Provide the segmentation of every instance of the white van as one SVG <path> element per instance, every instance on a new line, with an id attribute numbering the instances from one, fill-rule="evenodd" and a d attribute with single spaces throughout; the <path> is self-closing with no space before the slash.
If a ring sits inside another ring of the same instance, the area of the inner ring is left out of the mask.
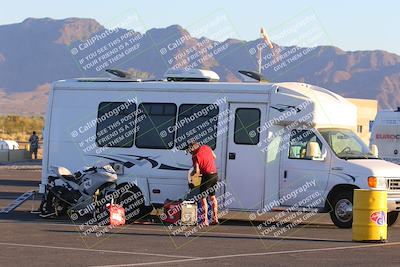
<path id="1" fill-rule="evenodd" d="M 370 144 L 378 146 L 379 152 L 379 156 L 383 159 L 400 165 L 400 107 L 396 110 L 383 110 L 378 112 L 376 117 L 372 125 Z"/>
<path id="2" fill-rule="evenodd" d="M 72 170 L 102 162 L 115 162 L 119 173 L 118 183 L 122 184 L 134 181 L 137 185 L 131 194 L 141 192 L 147 205 L 162 205 L 165 200 L 182 198 L 188 190 L 187 173 L 192 163 L 190 156 L 185 154 L 184 147 L 188 140 L 195 139 L 210 146 L 217 156 L 218 173 L 223 185 L 220 189 L 219 194 L 229 192 L 236 197 L 229 205 L 229 211 L 245 211 L 261 213 L 265 211 L 295 208 L 304 210 L 317 208 L 321 212 L 330 212 L 333 222 L 340 227 L 352 227 L 352 211 L 353 189 L 358 188 L 388 189 L 389 224 L 395 223 L 400 207 L 400 166 L 376 158 L 352 130 L 356 124 L 356 107 L 344 98 L 325 89 L 302 83 L 230 83 L 216 82 L 218 75 L 210 71 L 192 70 L 189 72 L 167 72 L 167 80 L 155 81 L 143 81 L 107 78 L 63 80 L 54 83 L 50 94 L 44 136 L 43 170 L 40 192 L 44 192 L 51 165 L 64 166 Z M 302 200 L 315 192 L 324 199 L 312 207 Z"/>

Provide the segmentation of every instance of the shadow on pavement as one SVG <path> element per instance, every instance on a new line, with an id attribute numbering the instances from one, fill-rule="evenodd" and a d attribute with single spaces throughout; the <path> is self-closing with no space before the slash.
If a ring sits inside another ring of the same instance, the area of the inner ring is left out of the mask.
<path id="1" fill-rule="evenodd" d="M 12 179 L 14 180 L 8 179 L 1 179 L 0 182 L 0 186 L 16 186 L 31 187 L 35 187 L 35 189 L 39 187 L 40 181 L 24 180 L 18 180 Z"/>

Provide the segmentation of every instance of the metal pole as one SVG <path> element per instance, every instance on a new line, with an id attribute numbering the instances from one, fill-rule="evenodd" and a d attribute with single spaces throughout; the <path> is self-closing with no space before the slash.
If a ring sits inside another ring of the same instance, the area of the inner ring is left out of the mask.
<path id="1" fill-rule="evenodd" d="M 262 59 L 262 47 L 258 47 L 259 56 L 258 65 L 258 73 L 262 74 L 261 73 Z"/>

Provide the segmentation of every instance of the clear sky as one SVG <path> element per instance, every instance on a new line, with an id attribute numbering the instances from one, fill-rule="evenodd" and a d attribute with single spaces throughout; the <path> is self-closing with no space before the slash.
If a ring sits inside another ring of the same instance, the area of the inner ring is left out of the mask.
<path id="1" fill-rule="evenodd" d="M 262 25 L 268 29 L 275 29 L 304 10 L 315 13 L 319 20 L 319 27 L 323 27 L 324 31 L 329 38 L 320 38 L 320 44 L 331 44 L 346 50 L 371 50 L 380 49 L 400 54 L 400 1 L 394 0 L 381 0 L 377 1 L 367 0 L 337 0 L 333 1 L 313 0 L 267 0 L 263 1 L 249 0 L 245 1 L 225 0 L 207 0 L 187 1 L 169 0 L 164 1 L 146 0 L 138 1 L 128 0 L 13 0 L 11 1 L 2 1 L 0 11 L 0 24 L 18 23 L 29 17 L 48 17 L 57 19 L 71 17 L 93 18 L 106 26 L 111 26 L 114 19 L 133 10 L 139 15 L 143 24 L 135 28 L 142 29 L 158 28 L 176 24 L 188 28 L 195 23 L 206 23 L 209 16 L 214 13 L 226 15 L 230 21 L 230 26 L 235 29 L 236 37 L 246 40 L 252 40 L 259 37 L 259 29 Z"/>

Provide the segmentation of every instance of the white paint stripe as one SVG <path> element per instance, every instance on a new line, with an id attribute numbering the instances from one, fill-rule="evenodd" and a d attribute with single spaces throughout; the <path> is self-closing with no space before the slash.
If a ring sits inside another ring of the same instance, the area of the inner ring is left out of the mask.
<path id="1" fill-rule="evenodd" d="M 196 259 L 196 257 L 185 256 L 177 255 L 170 255 L 164 254 L 150 253 L 134 252 L 126 251 L 104 250 L 93 249 L 81 248 L 69 247 L 51 246 L 41 245 L 31 244 L 9 243 L 0 242 L 0 245 L 7 246 L 25 247 L 36 248 L 54 249 L 63 250 L 72 250 L 76 251 L 95 252 L 106 253 L 123 254 L 134 255 L 155 256 L 160 257 L 177 258 L 192 259 Z"/>
<path id="2" fill-rule="evenodd" d="M 313 252 L 328 251 L 343 250 L 356 249 L 377 247 L 395 245 L 400 245 L 400 242 L 396 242 L 394 243 L 373 244 L 365 245 L 353 246 L 339 247 L 319 248 L 311 249 L 295 250 L 279 251 L 259 253 L 237 254 L 225 255 L 206 257 L 187 259 L 176 260 L 164 261 L 151 262 L 128 264 L 113 265 L 91 266 L 94 267 L 121 267 L 140 266 L 157 265 L 164 264 L 177 263 L 199 261 L 212 260 L 221 259 L 242 257 L 257 256 L 263 256 L 274 255 L 287 254 L 308 253 Z"/>

